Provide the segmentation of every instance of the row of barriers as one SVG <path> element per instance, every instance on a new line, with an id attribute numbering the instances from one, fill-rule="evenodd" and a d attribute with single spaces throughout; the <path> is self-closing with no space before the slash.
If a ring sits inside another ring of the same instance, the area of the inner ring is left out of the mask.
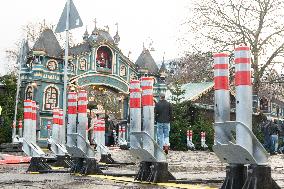
<path id="1" fill-rule="evenodd" d="M 221 188 L 224 189 L 276 189 L 280 188 L 271 177 L 271 169 L 268 163 L 268 154 L 252 132 L 252 104 L 251 61 L 250 49 L 246 46 L 240 46 L 235 49 L 234 57 L 236 97 L 236 121 L 230 121 L 229 65 L 229 56 L 225 53 L 218 53 L 214 54 L 214 77 L 215 99 L 214 109 L 215 115 L 215 121 L 214 125 L 215 135 L 213 150 L 222 162 L 228 163 L 225 181 Z M 106 174 L 100 168 L 95 157 L 96 152 L 101 155 L 101 159 L 108 163 L 114 163 L 109 151 L 104 142 L 104 123 L 102 122 L 96 128 L 94 139 L 97 145 L 95 150 L 90 144 L 87 138 L 87 92 L 82 90 L 68 93 L 68 104 L 67 141 L 65 145 L 65 131 L 60 129 L 62 128 L 62 110 L 54 110 L 54 117 L 50 137 L 51 149 L 57 160 L 61 159 L 67 166 L 71 167 L 70 171 L 74 173 L 91 174 Z M 143 77 L 139 80 L 132 80 L 130 83 L 130 125 L 129 129 L 130 147 L 131 154 L 139 159 L 140 163 L 135 179 L 139 181 L 158 182 L 167 182 L 176 179 L 168 170 L 167 156 L 157 143 L 154 136 L 154 112 L 153 89 L 153 78 L 147 77 Z M 24 120 L 23 147 L 24 152 L 32 158 L 29 170 L 36 170 L 49 169 L 48 159 L 45 153 L 36 145 L 36 127 L 35 123 L 36 117 L 35 106 L 35 102 L 27 99 L 24 103 Z M 188 131 L 187 138 L 188 146 L 195 146 L 192 142 L 192 132 Z M 201 144 L 206 148 L 205 132 L 201 132 Z M 125 132 L 121 127 L 121 136 Z"/>

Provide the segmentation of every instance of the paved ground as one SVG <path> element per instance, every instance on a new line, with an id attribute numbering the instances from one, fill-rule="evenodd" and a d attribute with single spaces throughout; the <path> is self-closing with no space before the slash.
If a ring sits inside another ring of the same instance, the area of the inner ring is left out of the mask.
<path id="1" fill-rule="evenodd" d="M 21 164 L 19 165 L 0 165 L 0 188 L 5 188 L 9 189 L 20 188 L 22 189 L 27 188 L 58 189 L 89 189 L 93 188 L 110 189 L 125 189 L 132 188 L 130 189 L 163 188 L 175 188 L 172 186 L 166 186 L 150 185 L 114 180 L 109 177 L 105 178 L 86 176 L 77 176 L 66 173 L 31 174 L 27 174 L 26 172 L 28 165 L 26 164 Z M 225 164 L 222 164 L 212 152 L 194 152 L 190 151 L 186 152 L 176 151 L 170 151 L 168 158 L 170 172 L 178 179 L 184 179 L 193 181 L 196 183 L 204 183 L 206 184 L 193 186 L 187 185 L 182 187 L 187 188 L 208 188 L 209 185 L 212 188 L 218 188 L 225 176 Z M 103 170 L 106 172 L 113 173 L 135 173 L 138 168 L 138 161 L 131 156 L 128 151 L 122 150 L 111 150 L 112 156 L 116 161 L 123 162 L 136 162 L 136 164 L 132 165 L 117 167 L 111 167 L 107 170 Z M 270 157 L 270 162 L 272 169 L 272 175 L 282 189 L 284 187 L 284 161 L 283 163 L 284 155 L 276 155 Z"/>

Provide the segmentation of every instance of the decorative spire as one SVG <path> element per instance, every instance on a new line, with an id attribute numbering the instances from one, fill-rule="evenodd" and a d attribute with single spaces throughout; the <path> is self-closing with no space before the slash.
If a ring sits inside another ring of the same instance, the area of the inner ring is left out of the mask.
<path id="1" fill-rule="evenodd" d="M 93 31 L 92 30 L 92 34 L 97 36 L 98 35 L 97 22 L 96 17 L 94 20 L 95 27 Z"/>
<path id="2" fill-rule="evenodd" d="M 87 29 L 87 25 L 86 28 L 85 32 L 83 36 L 83 40 L 86 41 L 88 40 L 89 35 Z"/>
<path id="3" fill-rule="evenodd" d="M 94 21 L 95 25 L 95 29 L 97 29 L 97 21 L 95 17 Z"/>
<path id="4" fill-rule="evenodd" d="M 109 32 L 109 26 L 107 24 L 105 27 L 107 32 Z"/>
<path id="5" fill-rule="evenodd" d="M 115 24 L 117 27 L 116 35 L 114 37 L 114 41 L 116 45 L 118 45 L 120 41 L 120 37 L 118 33 L 118 23 Z"/>

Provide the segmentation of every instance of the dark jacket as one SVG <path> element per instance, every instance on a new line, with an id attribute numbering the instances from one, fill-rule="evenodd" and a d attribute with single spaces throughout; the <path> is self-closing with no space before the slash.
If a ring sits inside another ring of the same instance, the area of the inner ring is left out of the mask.
<path id="1" fill-rule="evenodd" d="M 161 123 L 170 123 L 172 119 L 172 105 L 168 102 L 165 100 L 161 100 L 156 104 L 155 109 L 155 121 Z"/>
<path id="2" fill-rule="evenodd" d="M 277 135 L 281 132 L 280 131 L 277 124 L 273 123 L 272 123 L 270 127 L 270 135 Z"/>

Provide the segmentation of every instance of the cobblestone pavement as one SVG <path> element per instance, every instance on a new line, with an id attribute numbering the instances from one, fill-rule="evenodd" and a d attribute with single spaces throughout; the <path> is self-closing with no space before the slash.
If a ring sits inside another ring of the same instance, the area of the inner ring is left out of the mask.
<path id="1" fill-rule="evenodd" d="M 104 189 L 125 189 L 132 188 L 130 189 L 163 188 L 173 188 L 164 186 L 150 185 L 118 181 L 87 176 L 77 176 L 66 173 L 29 174 L 26 173 L 28 165 L 26 164 L 20 164 L 18 165 L 0 165 L 0 188 L 5 188 L 9 189 L 20 188 L 22 189 L 27 188 L 58 189 L 89 189 L 93 188 Z M 182 179 L 190 181 L 195 184 L 203 184 L 203 186 L 218 187 L 220 186 L 225 176 L 225 166 L 227 165 L 220 162 L 213 152 L 191 151 L 184 152 L 182 151 L 170 151 L 168 158 L 170 172 L 178 179 Z M 110 167 L 104 172 L 113 173 L 135 173 L 138 169 L 138 160 L 132 157 L 128 150 L 112 149 L 111 152 L 113 159 L 119 162 L 133 162 L 137 164 L 133 165 L 123 165 L 119 167 Z M 272 168 L 272 176 L 280 186 L 282 188 L 284 188 L 284 161 L 283 163 L 284 155 L 280 154 L 278 155 L 270 156 L 269 162 Z"/>

